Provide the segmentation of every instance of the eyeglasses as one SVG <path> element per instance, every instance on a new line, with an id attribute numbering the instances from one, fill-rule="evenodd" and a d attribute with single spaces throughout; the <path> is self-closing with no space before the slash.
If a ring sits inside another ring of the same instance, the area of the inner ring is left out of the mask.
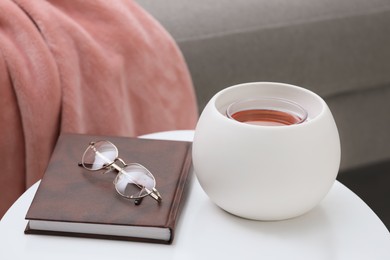
<path id="1" fill-rule="evenodd" d="M 117 176 L 113 182 L 116 190 L 118 194 L 127 199 L 134 199 L 136 206 L 140 204 L 143 198 L 149 195 L 158 202 L 161 202 L 162 198 L 160 194 L 155 187 L 156 183 L 155 179 L 151 172 L 141 164 L 136 163 L 126 164 L 122 159 L 118 157 L 118 149 L 113 143 L 103 140 L 104 141 L 91 142 L 85 151 L 82 157 L 82 161 L 79 165 L 90 171 L 96 171 L 104 169 L 108 169 L 105 173 L 109 171 L 114 170 L 118 172 Z"/>

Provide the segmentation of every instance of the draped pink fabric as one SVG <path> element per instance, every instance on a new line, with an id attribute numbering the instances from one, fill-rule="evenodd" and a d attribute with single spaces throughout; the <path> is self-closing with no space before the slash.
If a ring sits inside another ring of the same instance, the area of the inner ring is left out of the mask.
<path id="1" fill-rule="evenodd" d="M 113 1 L 97 0 L 48 0 L 0 0 L 0 155 L 2 166 L 0 176 L 0 217 L 23 191 L 42 177 L 59 133 L 64 132 L 128 136 L 135 136 L 152 132 L 177 129 L 194 129 L 197 118 L 197 107 L 192 83 L 183 58 L 171 37 L 155 20 L 131 0 L 118 0 Z"/>

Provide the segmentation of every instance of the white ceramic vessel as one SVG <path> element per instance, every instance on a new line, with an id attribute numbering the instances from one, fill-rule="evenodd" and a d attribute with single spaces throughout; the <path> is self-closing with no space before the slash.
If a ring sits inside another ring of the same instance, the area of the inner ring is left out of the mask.
<path id="1" fill-rule="evenodd" d="M 242 84 L 226 88 L 215 95 L 208 103 L 201 115 L 196 128 L 193 144 L 193 161 L 195 173 L 202 187 L 212 201 L 225 210 L 233 214 L 246 218 L 258 220 L 280 220 L 295 217 L 307 212 L 317 205 L 325 196 L 330 189 L 336 178 L 339 169 L 340 159 L 340 143 L 337 128 L 332 115 L 327 105 L 322 98 L 309 90 L 288 84 L 265 82 L 255 82 Z M 261 126 L 242 123 L 226 117 L 226 110 L 229 105 L 239 100 L 261 98 L 281 98 L 293 101 L 303 107 L 309 113 L 306 121 L 300 124 L 285 126 Z"/>

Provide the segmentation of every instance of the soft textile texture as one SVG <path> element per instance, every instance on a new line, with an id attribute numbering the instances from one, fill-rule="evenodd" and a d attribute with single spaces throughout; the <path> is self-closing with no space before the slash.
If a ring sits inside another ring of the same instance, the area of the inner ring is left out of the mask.
<path id="1" fill-rule="evenodd" d="M 197 115 L 196 102 L 191 80 L 183 58 L 173 40 L 159 24 L 132 1 L 114 1 L 94 0 L 86 1 L 0 0 L 0 157 L 2 161 L 2 171 L 0 175 L 0 217 L 23 191 L 42 177 L 51 153 L 60 132 L 67 132 L 127 136 L 135 136 L 151 132 L 178 129 L 190 129 L 195 126 Z"/>

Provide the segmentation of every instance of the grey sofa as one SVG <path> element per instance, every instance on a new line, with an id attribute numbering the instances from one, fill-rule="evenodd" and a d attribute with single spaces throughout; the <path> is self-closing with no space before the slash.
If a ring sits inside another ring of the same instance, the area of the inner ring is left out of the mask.
<path id="1" fill-rule="evenodd" d="M 342 155 L 341 170 L 348 170 L 390 159 L 390 0 L 213 0 L 167 0 L 163 1 L 149 0 L 136 1 L 153 15 L 175 39 L 183 53 L 189 67 L 196 90 L 200 111 L 214 94 L 225 87 L 240 83 L 256 81 L 274 81 L 298 85 L 314 91 L 326 100 L 332 111 L 339 129 L 342 147 Z"/>

